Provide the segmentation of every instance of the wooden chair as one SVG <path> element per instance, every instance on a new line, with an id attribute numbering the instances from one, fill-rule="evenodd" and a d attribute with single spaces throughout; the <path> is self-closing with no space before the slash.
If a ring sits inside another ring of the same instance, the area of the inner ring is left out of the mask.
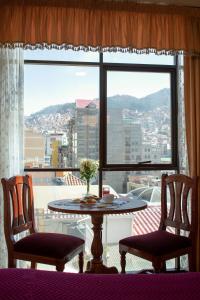
<path id="1" fill-rule="evenodd" d="M 8 267 L 16 268 L 16 259 L 20 260 L 31 261 L 31 267 L 36 268 L 36 263 L 55 265 L 57 271 L 63 271 L 65 263 L 71 260 L 74 256 L 79 255 L 79 272 L 83 273 L 83 262 L 84 240 L 74 236 L 54 233 L 38 233 L 35 228 L 34 213 L 34 203 L 32 183 L 32 177 L 28 175 L 24 176 L 16 176 L 9 179 L 3 178 L 1 181 L 3 186 L 4 200 L 4 230 L 8 253 Z M 29 234 L 17 241 L 16 240 L 16 236 L 25 231 Z"/>
<path id="2" fill-rule="evenodd" d="M 161 199 L 161 216 L 159 230 L 149 233 L 125 238 L 119 241 L 119 249 L 121 256 L 121 263 L 122 273 L 125 273 L 126 257 L 126 253 L 132 254 L 152 262 L 153 267 L 155 272 L 161 272 L 166 271 L 166 260 L 182 256 L 183 255 L 188 254 L 189 262 L 189 271 L 195 271 L 195 245 L 197 209 L 197 178 L 192 178 L 180 174 L 172 175 L 162 174 Z M 171 233 L 166 230 L 168 226 L 175 229 L 175 234 Z M 181 231 L 188 232 L 187 236 L 180 235 Z"/>

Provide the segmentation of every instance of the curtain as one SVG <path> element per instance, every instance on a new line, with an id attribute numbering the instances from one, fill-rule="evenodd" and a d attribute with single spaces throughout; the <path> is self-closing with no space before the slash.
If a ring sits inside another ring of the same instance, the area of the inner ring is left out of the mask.
<path id="1" fill-rule="evenodd" d="M 0 139 L 1 143 L 0 152 L 0 178 L 13 176 L 22 172 L 23 170 L 23 118 L 24 120 L 23 111 L 23 83 L 24 77 L 23 72 L 23 50 L 17 48 L 13 49 L 4 49 L 0 48 Z M 6 255 L 7 251 L 5 246 L 3 224 L 3 202 L 2 185 L 0 188 L 0 257 L 0 267 L 6 267 Z"/>
<path id="2" fill-rule="evenodd" d="M 186 53 L 200 54 L 200 8 L 183 8 L 175 6 L 144 5 L 132 3 L 128 1 L 86 0 L 24 0 L 6 0 L 1 2 L 0 7 L 0 43 L 4 46 L 14 47 L 18 43 L 21 47 L 28 48 L 38 48 L 42 47 L 55 48 L 94 50 L 125 51 L 136 52 L 140 53 L 145 52 L 174 53 L 183 51 Z"/>
<path id="3" fill-rule="evenodd" d="M 177 88 L 178 108 L 178 154 L 179 172 L 182 173 L 188 174 L 188 162 L 187 151 L 186 138 L 185 129 L 186 131 L 185 124 L 185 117 L 184 96 L 184 59 L 183 55 L 179 55 L 177 58 Z"/>
<path id="4" fill-rule="evenodd" d="M 192 57 L 187 56 L 189 57 L 185 57 L 185 111 L 186 131 L 187 145 L 188 153 L 189 171 L 191 176 L 200 176 L 200 57 Z M 198 194 L 197 198 L 198 204 L 197 220 L 198 224 L 197 231 L 197 256 L 196 254 L 197 262 L 197 271 L 200 271 L 200 217 L 199 219 L 200 213 L 200 177 L 198 183 Z"/>

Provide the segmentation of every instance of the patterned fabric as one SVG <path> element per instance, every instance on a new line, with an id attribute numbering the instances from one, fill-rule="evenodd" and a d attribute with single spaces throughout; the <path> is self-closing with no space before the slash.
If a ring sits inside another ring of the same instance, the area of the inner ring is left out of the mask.
<path id="1" fill-rule="evenodd" d="M 116 275 L 73 274 L 56 272 L 21 269 L 4 269 L 0 271 L 0 300 L 17 300 L 21 299 L 40 300 L 103 300 L 172 300 L 182 299 L 180 300 L 200 299 L 200 273 L 159 274 L 142 275 L 142 274 L 135 275 L 131 274 L 124 275 L 120 274 Z"/>
<path id="2" fill-rule="evenodd" d="M 23 88 L 23 50 L 17 49 L 6 49 L 0 48 L 0 139 L 1 143 L 0 152 L 0 178 L 5 177 L 9 177 L 22 172 L 23 168 L 22 161 L 23 163 Z M 3 229 L 3 202 L 2 187 L 0 187 L 0 228 L 0 267 L 5 266 L 6 260 L 6 253 Z"/>

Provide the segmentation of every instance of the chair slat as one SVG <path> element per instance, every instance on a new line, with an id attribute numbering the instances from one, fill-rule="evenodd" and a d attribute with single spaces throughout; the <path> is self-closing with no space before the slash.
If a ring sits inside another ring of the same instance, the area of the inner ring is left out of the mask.
<path id="1" fill-rule="evenodd" d="M 183 221 L 186 226 L 187 226 L 188 230 L 190 230 L 190 223 L 188 213 L 188 207 L 189 203 L 188 202 L 189 192 L 191 188 L 189 186 L 185 185 L 183 192 L 182 203 L 182 211 Z"/>
<path id="2" fill-rule="evenodd" d="M 168 185 L 170 193 L 170 206 L 168 215 L 167 219 L 171 221 L 174 219 L 175 205 L 175 195 L 174 186 L 173 182 L 170 182 Z"/>
<path id="3" fill-rule="evenodd" d="M 16 186 L 17 201 L 18 203 L 18 225 L 20 226 L 24 224 L 23 206 L 22 200 L 23 201 L 22 195 L 22 191 L 23 185 L 21 184 L 19 184 L 17 185 Z"/>
<path id="4" fill-rule="evenodd" d="M 24 217 L 24 221 L 25 223 L 29 222 L 28 211 L 28 206 L 27 208 L 28 202 L 28 188 L 26 184 L 24 184 L 23 187 L 22 200 L 23 198 L 23 207 Z"/>
<path id="5" fill-rule="evenodd" d="M 175 201 L 176 203 L 175 208 L 175 212 L 174 221 L 177 223 L 175 224 L 180 224 L 182 223 L 181 208 L 182 192 L 183 187 L 183 183 L 181 182 L 176 181 L 174 184 L 175 184 L 175 195 L 176 199 Z"/>
<path id="6" fill-rule="evenodd" d="M 17 226 L 18 226 L 19 222 L 19 218 L 18 211 L 19 210 L 18 205 L 17 197 L 16 188 L 15 186 L 11 186 L 9 190 L 10 199 L 9 201 L 11 202 L 12 206 L 12 215 L 13 213 L 12 228 L 13 228 Z"/>

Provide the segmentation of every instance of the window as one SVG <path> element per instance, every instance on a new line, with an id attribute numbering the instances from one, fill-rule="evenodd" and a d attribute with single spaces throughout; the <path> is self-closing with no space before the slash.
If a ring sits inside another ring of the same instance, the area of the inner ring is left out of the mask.
<path id="1" fill-rule="evenodd" d="M 25 169 L 40 168 L 78 168 L 80 159 L 86 157 L 101 160 L 103 168 L 121 166 L 135 168 L 148 158 L 149 162 L 141 168 L 177 169 L 177 151 L 176 138 L 177 128 L 174 116 L 176 112 L 176 68 L 173 56 L 144 55 L 113 53 L 100 54 L 89 52 L 77 51 L 35 50 L 37 51 L 25 50 Z"/>
<path id="2" fill-rule="evenodd" d="M 176 82 L 176 67 L 174 57 L 170 56 L 145 55 L 110 53 L 96 53 L 79 51 L 33 50 L 25 50 L 25 120 L 24 124 L 25 132 L 25 171 L 33 175 L 34 189 L 38 224 L 41 230 L 55 230 L 72 233 L 86 238 L 87 249 L 90 249 L 91 237 L 90 220 L 70 216 L 54 215 L 47 211 L 47 202 L 57 199 L 79 197 L 86 192 L 86 183 L 80 178 L 79 163 L 82 158 L 88 158 L 99 160 L 100 164 L 98 177 L 92 181 L 91 192 L 98 195 L 102 190 L 102 186 L 108 186 L 111 192 L 120 195 L 125 195 L 138 188 L 160 186 L 160 176 L 164 171 L 173 172 L 178 169 L 177 159 Z M 120 219 L 116 216 L 106 218 L 102 241 L 107 245 L 103 258 L 107 264 L 113 265 L 112 258 L 118 246 L 119 236 L 114 241 L 109 226 L 116 224 Z M 120 220 L 131 232 L 132 228 L 133 217 L 122 216 Z M 132 269 L 134 263 L 130 257 L 127 262 L 128 269 Z M 141 268 L 142 263 L 133 267 L 134 269 Z"/>

